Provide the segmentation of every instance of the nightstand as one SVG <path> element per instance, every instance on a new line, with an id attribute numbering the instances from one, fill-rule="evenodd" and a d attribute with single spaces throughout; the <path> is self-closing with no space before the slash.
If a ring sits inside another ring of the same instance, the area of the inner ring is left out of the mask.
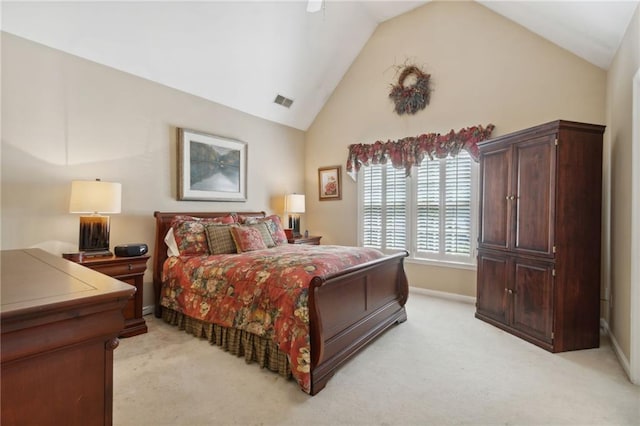
<path id="1" fill-rule="evenodd" d="M 84 258 L 76 263 L 119 280 L 127 283 L 136 287 L 136 292 L 129 300 L 125 306 L 123 312 L 125 319 L 125 327 L 118 337 L 128 337 L 142 334 L 147 332 L 147 325 L 142 315 L 143 293 L 143 277 L 147 267 L 147 262 L 150 256 L 144 254 L 143 256 L 127 257 L 118 257 L 114 256 L 106 257 Z"/>
<path id="2" fill-rule="evenodd" d="M 288 239 L 288 243 L 291 244 L 297 244 L 316 245 L 320 245 L 320 240 L 323 236 L 310 236 L 306 237 L 300 237 Z"/>

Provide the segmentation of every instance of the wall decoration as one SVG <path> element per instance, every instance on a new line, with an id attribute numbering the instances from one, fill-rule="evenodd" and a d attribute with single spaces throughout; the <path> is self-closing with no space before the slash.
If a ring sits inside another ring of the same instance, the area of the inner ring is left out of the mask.
<path id="1" fill-rule="evenodd" d="M 457 132 L 453 130 L 446 134 L 432 133 L 424 134 L 414 137 L 408 137 L 393 141 L 382 142 L 378 141 L 372 144 L 353 144 L 348 147 L 348 157 L 346 167 L 347 173 L 355 180 L 356 175 L 360 168 L 372 164 L 386 164 L 389 160 L 395 169 L 404 168 L 406 176 L 411 175 L 411 167 L 420 165 L 425 156 L 432 160 L 436 158 L 445 158 L 449 155 L 455 157 L 462 149 L 466 150 L 474 161 L 479 162 L 479 152 L 477 143 L 489 138 L 495 126 L 490 124 L 485 127 L 479 125 L 462 129 Z"/>
<path id="2" fill-rule="evenodd" d="M 221 201 L 246 201 L 247 187 L 246 183 L 247 173 L 247 144 L 243 142 L 220 137 L 187 129 L 178 128 L 178 200 Z"/>
<path id="3" fill-rule="evenodd" d="M 335 200 L 341 200 L 341 166 L 331 166 L 331 167 L 318 168 L 319 198 L 320 201 Z"/>
<path id="4" fill-rule="evenodd" d="M 403 67 L 396 85 L 393 84 L 388 98 L 392 99 L 395 105 L 395 111 L 398 115 L 407 114 L 414 114 L 423 109 L 429 104 L 431 91 L 430 84 L 430 75 L 423 72 L 420 68 L 415 65 L 408 65 Z M 405 86 L 405 80 L 410 76 L 414 76 L 416 80 L 413 84 Z"/>

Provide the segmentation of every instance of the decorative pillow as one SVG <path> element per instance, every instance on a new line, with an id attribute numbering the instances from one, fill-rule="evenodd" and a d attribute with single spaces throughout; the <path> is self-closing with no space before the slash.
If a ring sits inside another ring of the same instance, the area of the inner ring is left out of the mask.
<path id="1" fill-rule="evenodd" d="M 272 215 L 265 218 L 264 221 L 271 234 L 273 240 L 276 245 L 282 245 L 288 243 L 287 237 L 282 226 L 279 216 L 275 215 Z"/>
<path id="2" fill-rule="evenodd" d="M 271 215 L 263 218 L 259 217 L 247 216 L 239 215 L 237 219 L 241 223 L 245 225 L 253 225 L 259 223 L 265 223 L 271 235 L 273 241 L 275 245 L 282 245 L 288 243 L 287 237 L 282 226 L 279 216 L 275 215 Z"/>
<path id="3" fill-rule="evenodd" d="M 271 235 L 271 233 L 266 223 L 267 222 L 260 222 L 255 224 L 245 225 L 247 226 L 256 228 L 260 233 L 263 240 L 267 248 L 271 248 L 276 246 L 276 245 Z"/>
<path id="4" fill-rule="evenodd" d="M 239 253 L 263 249 L 267 248 L 258 229 L 254 227 L 244 226 L 236 226 L 231 228 L 230 228 L 232 236 L 236 246 L 236 248 Z"/>
<path id="5" fill-rule="evenodd" d="M 209 250 L 204 225 L 208 223 L 230 224 L 235 222 L 234 217 L 230 215 L 221 217 L 211 218 L 199 218 L 182 215 L 178 215 L 172 220 L 171 225 L 180 255 L 184 256 L 189 255 L 198 255 L 209 254 Z"/>
<path id="6" fill-rule="evenodd" d="M 220 254 L 230 254 L 237 253 L 236 245 L 231 234 L 231 227 L 238 226 L 234 224 L 230 225 L 224 225 L 212 223 L 204 224 L 210 253 L 215 255 Z"/>

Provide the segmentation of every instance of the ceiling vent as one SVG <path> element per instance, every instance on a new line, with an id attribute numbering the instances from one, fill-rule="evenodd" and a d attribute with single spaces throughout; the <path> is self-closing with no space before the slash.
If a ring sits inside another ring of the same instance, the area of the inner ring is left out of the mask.
<path id="1" fill-rule="evenodd" d="M 285 97 L 279 94 L 278 94 L 275 99 L 274 101 L 275 103 L 285 107 L 288 108 L 292 105 L 293 101 L 294 100 Z"/>

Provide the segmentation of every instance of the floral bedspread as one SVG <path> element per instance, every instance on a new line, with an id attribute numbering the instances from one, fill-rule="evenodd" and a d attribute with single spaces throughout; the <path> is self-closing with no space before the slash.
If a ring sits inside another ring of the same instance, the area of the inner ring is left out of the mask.
<path id="1" fill-rule="evenodd" d="M 226 327 L 233 327 L 273 340 L 284 353 L 288 354 L 293 376 L 305 392 L 310 393 L 310 347 L 308 301 L 308 290 L 311 279 L 316 276 L 323 276 L 384 256 L 375 249 L 326 245 L 318 246 L 286 244 L 277 247 L 238 254 L 228 254 L 208 256 L 185 256 L 168 258 L 163 267 L 163 288 L 159 304 L 194 318 Z"/>

